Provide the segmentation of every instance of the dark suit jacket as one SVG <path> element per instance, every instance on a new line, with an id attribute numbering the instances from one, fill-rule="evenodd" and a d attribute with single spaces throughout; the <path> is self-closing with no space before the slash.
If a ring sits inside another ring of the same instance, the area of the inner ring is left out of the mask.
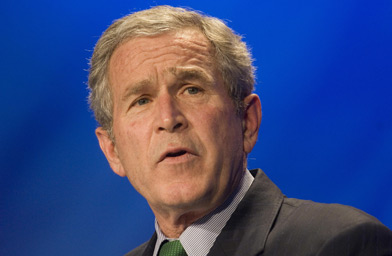
<path id="1" fill-rule="evenodd" d="M 215 256 L 251 256 L 256 255 L 269 256 L 274 255 L 278 256 L 325 255 L 364 255 L 379 256 L 392 255 L 392 232 L 375 218 L 355 208 L 336 204 L 324 204 L 285 197 L 274 183 L 260 170 L 252 170 L 252 175 L 256 177 L 250 188 L 215 242 L 208 255 Z M 130 252 L 125 256 L 149 256 L 153 254 L 156 238 L 155 233 L 150 240 Z"/>

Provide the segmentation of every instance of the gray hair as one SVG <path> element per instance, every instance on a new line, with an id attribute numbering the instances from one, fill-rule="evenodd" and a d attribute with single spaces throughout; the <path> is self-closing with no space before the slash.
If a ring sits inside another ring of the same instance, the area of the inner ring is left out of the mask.
<path id="1" fill-rule="evenodd" d="M 101 36 L 96 45 L 90 62 L 90 66 L 88 84 L 90 92 L 89 97 L 90 108 L 94 111 L 95 117 L 99 124 L 108 132 L 110 137 L 114 139 L 112 131 L 113 116 L 112 113 L 113 106 L 111 90 L 108 77 L 108 69 L 110 59 L 115 49 L 121 44 L 130 39 L 137 37 L 147 37 L 188 28 L 196 28 L 200 30 L 210 42 L 214 49 L 216 62 L 223 79 L 226 88 L 236 107 L 238 113 L 242 113 L 243 107 L 243 99 L 253 91 L 255 82 L 254 75 L 255 68 L 252 65 L 252 58 L 249 50 L 240 36 L 236 34 L 219 19 L 205 15 L 195 11 L 167 6 L 157 6 L 150 9 L 133 13 L 115 21 Z"/>

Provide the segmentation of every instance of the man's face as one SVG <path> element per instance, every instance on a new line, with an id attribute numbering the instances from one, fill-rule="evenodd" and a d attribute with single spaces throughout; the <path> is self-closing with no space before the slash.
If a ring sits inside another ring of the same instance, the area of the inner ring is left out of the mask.
<path id="1" fill-rule="evenodd" d="M 242 176 L 244 157 L 243 119 L 236 114 L 235 107 L 224 86 L 212 55 L 213 49 L 203 34 L 195 29 L 186 29 L 152 37 L 134 38 L 120 45 L 114 52 L 110 60 L 109 75 L 113 100 L 113 131 L 116 143 L 111 143 L 103 130 L 98 127 L 97 136 L 113 170 L 118 174 L 127 177 L 136 190 L 146 198 L 154 212 L 158 210 L 172 210 L 202 212 L 208 212 L 221 203 L 232 190 Z"/>

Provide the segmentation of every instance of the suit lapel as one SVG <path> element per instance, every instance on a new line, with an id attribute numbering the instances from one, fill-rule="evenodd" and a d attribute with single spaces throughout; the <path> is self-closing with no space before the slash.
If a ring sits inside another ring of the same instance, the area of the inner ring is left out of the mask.
<path id="1" fill-rule="evenodd" d="M 245 196 L 225 226 L 208 255 L 219 256 L 229 255 L 227 256 L 244 255 L 250 256 L 255 255 L 259 255 L 263 252 L 266 240 L 283 201 L 283 195 L 277 186 L 271 182 L 265 174 L 259 169 L 250 171 L 255 179 Z"/>
<path id="2" fill-rule="evenodd" d="M 151 238 L 148 242 L 144 251 L 143 252 L 142 256 L 152 256 L 154 252 L 156 242 L 157 238 L 157 236 L 155 232 L 154 232 L 153 236 Z"/>

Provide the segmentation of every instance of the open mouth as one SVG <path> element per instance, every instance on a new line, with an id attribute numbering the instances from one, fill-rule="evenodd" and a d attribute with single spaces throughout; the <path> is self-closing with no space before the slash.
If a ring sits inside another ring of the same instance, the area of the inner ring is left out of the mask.
<path id="1" fill-rule="evenodd" d="M 187 151 L 183 150 L 182 150 L 175 152 L 171 152 L 166 155 L 166 157 L 176 157 L 181 156 L 187 153 Z"/>
<path id="2" fill-rule="evenodd" d="M 163 162 L 164 161 L 168 163 L 181 163 L 186 162 L 192 160 L 194 156 L 196 156 L 193 150 L 188 148 L 182 147 L 173 148 L 175 147 L 168 149 L 160 155 L 160 157 L 157 163 Z"/>

